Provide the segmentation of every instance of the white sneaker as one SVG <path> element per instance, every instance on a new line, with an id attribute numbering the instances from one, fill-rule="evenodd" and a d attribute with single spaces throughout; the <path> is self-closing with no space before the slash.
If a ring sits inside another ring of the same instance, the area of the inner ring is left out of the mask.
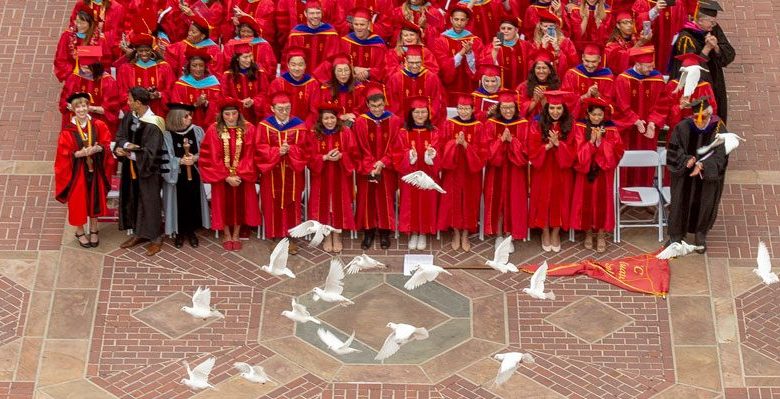
<path id="1" fill-rule="evenodd" d="M 417 249 L 418 235 L 416 234 L 411 234 L 408 243 L 408 248 L 411 250 L 415 250 Z"/>
<path id="2" fill-rule="evenodd" d="M 418 249 L 416 250 L 425 250 L 426 248 L 426 234 L 421 234 L 418 239 L 416 248 Z"/>

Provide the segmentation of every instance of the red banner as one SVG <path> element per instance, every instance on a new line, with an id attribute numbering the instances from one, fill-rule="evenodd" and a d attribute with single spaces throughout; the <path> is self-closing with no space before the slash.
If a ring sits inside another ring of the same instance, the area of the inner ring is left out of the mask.
<path id="1" fill-rule="evenodd" d="M 547 276 L 571 276 L 579 274 L 584 274 L 599 280 L 604 281 L 629 291 L 637 292 L 666 297 L 669 287 L 670 274 L 668 260 L 657 259 L 653 253 L 640 255 L 612 260 L 587 260 L 577 263 L 558 265 L 549 265 Z M 522 270 L 532 274 L 539 266 L 524 266 Z"/>

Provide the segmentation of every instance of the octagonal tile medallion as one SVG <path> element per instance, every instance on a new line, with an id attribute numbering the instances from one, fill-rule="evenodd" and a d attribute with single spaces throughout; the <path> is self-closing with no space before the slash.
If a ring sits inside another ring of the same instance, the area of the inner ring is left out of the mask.
<path id="1" fill-rule="evenodd" d="M 589 343 L 593 343 L 598 341 L 631 323 L 633 319 L 608 305 L 595 299 L 586 297 L 565 307 L 545 318 L 546 321 Z"/>

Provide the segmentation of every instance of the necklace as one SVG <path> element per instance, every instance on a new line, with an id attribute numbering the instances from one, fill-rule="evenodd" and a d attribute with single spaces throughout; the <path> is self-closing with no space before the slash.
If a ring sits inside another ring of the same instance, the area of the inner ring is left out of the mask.
<path id="1" fill-rule="evenodd" d="M 238 127 L 235 128 L 236 132 L 236 140 L 235 151 L 231 163 L 230 152 L 230 143 L 229 145 L 230 135 L 229 128 L 223 126 L 220 136 L 223 142 L 224 164 L 228 169 L 231 176 L 235 176 L 239 161 L 242 148 L 244 132 L 242 128 Z"/>

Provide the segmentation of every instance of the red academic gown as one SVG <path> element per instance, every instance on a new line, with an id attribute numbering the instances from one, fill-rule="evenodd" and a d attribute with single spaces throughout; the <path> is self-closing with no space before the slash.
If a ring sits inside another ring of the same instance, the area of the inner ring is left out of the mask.
<path id="1" fill-rule="evenodd" d="M 405 56 L 406 50 L 404 50 L 402 55 L 398 54 L 394 46 L 387 49 L 385 57 L 385 69 L 386 67 L 385 77 L 387 78 L 400 69 L 404 68 Z M 424 47 L 422 50 L 423 58 L 423 67 L 432 74 L 438 74 L 439 68 L 438 64 L 433 54 L 429 49 Z"/>
<path id="2" fill-rule="evenodd" d="M 306 19 L 304 13 L 306 3 L 300 0 L 278 0 L 275 13 L 276 37 L 276 41 L 280 48 L 284 48 L 287 46 L 288 36 L 296 25 L 306 23 Z M 339 36 L 347 33 L 349 30 L 344 13 L 349 10 L 342 8 L 337 0 L 320 0 L 323 12 L 322 21 L 332 25 L 338 33 Z"/>
<path id="3" fill-rule="evenodd" d="M 301 119 L 293 117 L 284 125 L 279 125 L 272 115 L 258 124 L 256 164 L 261 174 L 260 178 L 262 210 L 266 238 L 280 238 L 288 236 L 288 230 L 300 224 L 302 220 L 302 197 L 305 187 L 305 178 L 304 171 L 308 161 L 310 141 L 310 133 Z M 287 154 L 281 155 L 279 148 L 284 141 L 289 144 L 289 150 Z"/>
<path id="4" fill-rule="evenodd" d="M 167 47 L 165 53 L 165 60 L 170 64 L 174 74 L 178 77 L 184 73 L 183 69 L 187 62 L 186 51 L 188 47 L 195 47 L 199 48 L 206 47 L 208 53 L 212 58 L 207 67 L 209 73 L 217 76 L 221 76 L 224 70 L 222 63 L 222 58 L 220 48 L 212 39 L 205 39 L 197 44 L 193 44 L 185 40 L 174 43 Z"/>
<path id="5" fill-rule="evenodd" d="M 98 46 L 102 47 L 104 56 L 101 61 L 105 68 L 111 65 L 109 48 L 103 36 L 95 33 L 89 43 L 84 39 L 79 38 L 74 29 L 70 29 L 63 32 L 58 42 L 53 61 L 53 69 L 58 81 L 62 82 L 76 71 L 76 61 L 75 56 L 76 48 L 80 46 Z"/>
<path id="6" fill-rule="evenodd" d="M 546 9 L 552 12 L 551 5 L 551 1 L 544 2 L 537 0 L 533 0 L 529 6 L 525 9 L 524 16 L 522 19 L 522 25 L 520 29 L 527 39 L 532 40 L 534 36 L 534 32 L 537 25 L 540 21 L 539 10 Z M 561 18 L 562 25 L 560 29 L 564 32 L 568 32 L 567 18 Z M 562 13 L 566 13 L 563 9 L 565 6 L 564 2 L 561 2 Z"/>
<path id="7" fill-rule="evenodd" d="M 618 40 L 607 43 L 604 52 L 604 65 L 608 68 L 615 74 L 620 74 L 634 65 L 630 63 L 630 58 L 628 53 L 631 48 L 633 48 L 636 41 L 636 37 L 632 37 L 631 40 L 627 41 L 622 38 L 618 38 Z"/>
<path id="8" fill-rule="evenodd" d="M 676 93 L 672 93 L 677 87 L 679 81 L 675 79 L 669 81 L 666 85 L 664 97 L 667 99 L 669 107 L 668 117 L 665 123 L 672 129 L 682 120 L 693 115 L 693 110 L 689 107 L 681 109 L 679 105 L 683 94 L 682 88 Z M 691 100 L 706 96 L 709 96 L 708 102 L 712 106 L 714 115 L 717 115 L 718 107 L 712 87 L 710 83 L 702 80 L 698 84 L 691 96 Z"/>
<path id="9" fill-rule="evenodd" d="M 232 71 L 226 70 L 222 80 L 221 90 L 223 97 L 235 98 L 239 100 L 243 100 L 250 97 L 253 101 L 253 105 L 248 108 L 242 108 L 241 112 L 248 121 L 254 124 L 263 119 L 270 110 L 267 100 L 268 88 L 269 85 L 264 75 L 257 74 L 254 80 L 250 80 L 246 74 L 240 73 L 236 77 Z"/>
<path id="10" fill-rule="evenodd" d="M 482 57 L 482 62 L 487 63 L 494 64 L 502 67 L 501 72 L 501 80 L 502 86 L 509 88 L 514 88 L 527 80 L 529 69 L 529 42 L 519 39 L 511 46 L 505 44 L 500 47 L 495 61 L 493 58 L 492 53 L 493 48 L 491 44 L 486 45 L 483 50 Z"/>
<path id="11" fill-rule="evenodd" d="M 538 122 L 534 122 L 531 126 L 528 141 L 528 150 L 531 167 L 531 190 L 529 216 L 529 224 L 531 228 L 561 227 L 565 230 L 569 230 L 571 197 L 573 186 L 573 174 L 572 167 L 576 158 L 576 146 L 573 132 L 569 133 L 566 140 L 560 140 L 558 148 L 554 146 L 548 150 L 544 149 L 547 143 L 543 138 Z M 552 130 L 560 132 L 559 122 L 553 124 Z"/>
<path id="12" fill-rule="evenodd" d="M 364 7 L 372 11 L 374 15 L 370 30 L 379 36 L 385 41 L 389 41 L 393 31 L 391 16 L 394 5 L 391 0 L 347 0 L 340 2 L 342 10 L 349 11 L 357 7 Z"/>
<path id="13" fill-rule="evenodd" d="M 429 100 L 430 117 L 434 125 L 438 125 L 446 119 L 446 108 L 444 102 L 444 90 L 438 76 L 426 69 L 415 76 L 415 75 L 405 69 L 400 69 L 388 77 L 386 86 L 387 98 L 387 108 L 395 114 L 406 117 L 410 109 L 410 98 L 416 96 L 427 96 Z"/>
<path id="14" fill-rule="evenodd" d="M 128 92 L 132 87 L 139 86 L 147 88 L 155 87 L 161 95 L 161 98 L 152 100 L 150 106 L 155 115 L 164 116 L 167 112 L 166 105 L 169 101 L 176 78 L 169 64 L 165 61 L 153 62 L 146 64 L 138 61 L 133 63 L 126 63 L 121 65 L 118 70 L 117 75 L 119 90 L 119 103 L 125 113 L 129 112 L 127 101 Z"/>
<path id="15" fill-rule="evenodd" d="M 571 39 L 580 54 L 587 44 L 591 44 L 603 47 L 612 32 L 615 28 L 615 23 L 613 19 L 612 10 L 607 5 L 606 12 L 606 17 L 598 27 L 595 20 L 595 10 L 590 10 L 587 28 L 583 33 L 581 29 L 582 18 L 578 7 L 573 9 L 571 13 L 567 13 L 567 21 L 571 35 Z"/>
<path id="16" fill-rule="evenodd" d="M 244 12 L 254 18 L 262 31 L 256 33 L 271 42 L 275 42 L 276 31 L 274 18 L 275 8 L 275 2 L 272 0 L 229 0 L 226 8 L 227 12 L 226 19 L 221 25 L 222 42 L 225 43 L 235 36 L 236 32 L 236 27 L 233 23 L 232 18 L 234 7 L 238 7 Z"/>
<path id="17" fill-rule="evenodd" d="M 536 118 L 540 115 L 542 108 L 542 104 L 540 103 L 532 104 L 533 96 L 529 96 L 527 90 L 528 90 L 527 81 L 520 84 L 516 89 L 519 94 L 519 111 L 524 117 L 530 121 Z M 545 91 L 550 90 L 555 90 L 558 88 L 553 88 L 545 85 L 541 85 Z M 569 107 L 570 112 L 572 110 L 571 103 L 568 98 L 564 101 Z"/>
<path id="18" fill-rule="evenodd" d="M 184 75 L 176 81 L 171 94 L 171 101 L 194 105 L 201 94 L 205 94 L 207 99 L 207 103 L 196 108 L 193 114 L 193 118 L 192 123 L 198 126 L 209 126 L 214 123 L 218 110 L 218 100 L 222 97 L 220 81 L 213 75 L 207 76 L 200 80 L 196 80 L 190 75 Z"/>
<path id="19" fill-rule="evenodd" d="M 341 37 L 341 48 L 340 52 L 350 55 L 354 67 L 369 68 L 369 80 L 376 82 L 384 82 L 386 73 L 385 62 L 385 55 L 387 50 L 386 43 L 378 35 L 372 34 L 367 39 L 358 39 L 352 31 L 348 35 Z"/>
<path id="20" fill-rule="evenodd" d="M 288 48 L 292 46 L 295 46 L 304 48 L 306 67 L 313 71 L 322 63 L 328 59 L 331 55 L 337 54 L 340 48 L 340 38 L 337 31 L 329 24 L 324 23 L 316 28 L 310 28 L 305 24 L 296 25 L 289 34 L 287 41 L 287 45 L 284 49 L 281 59 L 286 61 Z M 286 71 L 286 64 L 281 64 L 282 71 Z"/>
<path id="21" fill-rule="evenodd" d="M 599 97 L 604 99 L 611 104 L 614 96 L 614 77 L 611 70 L 604 68 L 600 68 L 590 74 L 581 64 L 568 70 L 563 77 L 561 86 L 561 90 L 575 93 L 570 97 L 574 100 L 569 105 L 574 117 L 580 116 L 580 103 L 579 98 L 586 93 L 591 86 L 595 84 L 598 85 Z"/>
<path id="22" fill-rule="evenodd" d="M 125 7 L 121 4 L 115 1 L 103 0 L 101 4 L 90 1 L 90 8 L 92 12 L 93 19 L 98 22 L 98 28 L 105 38 L 110 54 L 109 58 L 114 59 L 123 55 L 118 46 L 121 40 L 123 33 L 129 31 L 130 25 L 130 20 L 127 16 Z M 70 21 L 72 25 L 78 11 L 74 5 L 69 22 Z"/>
<path id="23" fill-rule="evenodd" d="M 274 50 L 269 42 L 264 39 L 259 37 L 255 37 L 249 41 L 252 51 L 254 61 L 257 63 L 261 73 L 269 83 L 276 77 L 277 61 Z M 229 69 L 231 60 L 233 56 L 235 44 L 227 42 L 224 46 L 222 53 L 222 60 L 221 64 L 225 69 Z M 236 38 L 235 40 L 241 40 Z"/>
<path id="24" fill-rule="evenodd" d="M 498 104 L 498 94 L 496 93 L 491 94 L 487 92 L 481 87 L 471 93 L 472 97 L 474 100 L 474 113 L 477 118 L 481 121 L 485 122 L 488 113 L 491 107 Z"/>
<path id="25" fill-rule="evenodd" d="M 59 104 L 60 111 L 62 115 L 62 129 L 71 124 L 71 118 L 75 115 L 67 109 L 67 98 L 72 94 L 79 92 L 84 92 L 89 93 L 90 97 L 89 105 L 94 106 L 102 106 L 105 114 L 91 113 L 93 120 L 101 120 L 107 127 L 112 139 L 117 129 L 119 120 L 120 100 L 119 91 L 117 83 L 109 73 L 104 73 L 102 77 L 96 82 L 91 79 L 87 79 L 77 74 L 73 74 L 65 80 L 63 88 L 61 92 Z"/>
<path id="26" fill-rule="evenodd" d="M 438 231 L 437 226 L 437 213 L 432 210 L 438 209 L 439 192 L 434 190 L 422 190 L 406 183 L 400 183 L 399 226 L 399 231 L 411 234 L 434 234 Z M 433 165 L 428 165 L 424 160 L 425 150 L 430 146 L 435 146 L 439 130 L 435 128 L 431 130 L 423 128 L 405 129 L 400 130 L 398 143 L 395 147 L 394 156 L 394 163 L 401 176 L 418 171 L 423 171 L 435 181 L 440 184 L 439 173 L 441 161 L 438 154 L 433 160 Z M 410 164 L 409 152 L 413 147 L 417 153 L 417 159 L 414 164 Z"/>
<path id="27" fill-rule="evenodd" d="M 488 154 L 484 185 L 484 218 L 485 234 L 490 235 L 499 234 L 498 226 L 500 221 L 502 225 L 501 231 L 511 234 L 513 239 L 524 239 L 527 235 L 528 185 L 527 178 L 528 174 L 527 139 L 529 124 L 526 119 L 520 118 L 510 121 L 494 117 L 488 119 L 485 124 L 485 134 L 487 138 Z M 502 142 L 500 139 L 505 129 L 509 129 L 513 139 L 509 142 Z"/>
<path id="28" fill-rule="evenodd" d="M 442 33 L 434 42 L 431 48 L 435 55 L 440 68 L 439 74 L 443 84 L 446 88 L 446 104 L 453 107 L 456 102 L 458 94 L 470 94 L 477 82 L 476 67 L 479 61 L 479 57 L 482 53 L 482 40 L 471 33 L 465 30 L 459 35 L 450 29 Z M 473 40 L 472 49 L 474 57 L 475 67 L 474 71 L 470 70 L 467 60 L 467 56 L 463 56 L 459 65 L 455 66 L 454 56 L 462 47 L 461 40 Z"/>
<path id="29" fill-rule="evenodd" d="M 284 72 L 278 77 L 273 80 L 270 85 L 269 93 L 284 92 L 288 93 L 291 98 L 291 115 L 299 118 L 305 120 L 309 117 L 310 109 L 310 102 L 315 91 L 319 89 L 320 84 L 313 78 L 305 73 L 300 80 L 295 80 L 288 72 Z"/>
<path id="30" fill-rule="evenodd" d="M 636 72 L 632 68 L 619 75 L 615 80 L 615 102 L 616 116 L 615 121 L 620 129 L 623 142 L 627 150 L 656 150 L 660 130 L 664 124 L 668 110 L 668 101 L 664 98 L 665 84 L 660 72 L 654 71 L 648 76 L 644 76 Z M 631 168 L 621 175 L 621 186 L 651 186 L 655 172 L 655 168 Z M 654 122 L 656 129 L 654 138 L 650 139 L 638 132 L 633 124 L 638 120 L 643 120 L 647 123 Z"/>
<path id="31" fill-rule="evenodd" d="M 502 0 L 475 0 L 471 9 L 472 15 L 468 23 L 467 29 L 481 39 L 483 43 L 491 43 L 496 34 L 499 30 L 500 22 L 504 17 L 509 16 L 509 12 L 505 11 Z M 468 6 L 471 0 L 460 0 L 456 3 L 465 7 Z M 456 4 L 453 0 L 450 5 Z"/>
<path id="32" fill-rule="evenodd" d="M 476 231 L 479 218 L 480 203 L 482 184 L 482 169 L 487 155 L 483 124 L 475 118 L 467 122 L 462 121 L 458 117 L 448 119 L 444 124 L 437 146 L 442 153 L 436 155 L 440 158 L 442 177 L 442 188 L 447 192 L 441 196 L 441 202 L 438 211 L 438 224 L 439 230 L 455 229 L 460 230 L 468 230 L 471 234 Z M 467 147 L 456 144 L 456 136 L 462 131 L 466 137 Z"/>
<path id="33" fill-rule="evenodd" d="M 624 150 L 620 136 L 616 127 L 610 123 L 605 126 L 605 133 L 601 140 L 595 144 L 586 138 L 586 125 L 580 122 L 575 124 L 573 130 L 576 148 L 576 159 L 574 167 L 576 171 L 571 211 L 571 227 L 576 230 L 598 230 L 611 231 L 614 227 L 614 171 L 623 155 Z M 588 182 L 588 173 L 594 165 L 599 170 L 594 181 Z"/>
<path id="34" fill-rule="evenodd" d="M 688 14 L 685 1 L 677 1 L 674 6 L 669 6 L 662 10 L 659 16 L 653 21 L 651 25 L 653 33 L 652 44 L 655 48 L 656 69 L 666 74 L 672 52 L 672 38 L 682 29 L 683 25 L 688 19 Z M 632 8 L 633 13 L 636 26 L 642 28 L 644 21 L 649 21 L 649 12 L 656 4 L 656 0 L 636 0 Z"/>
<path id="35" fill-rule="evenodd" d="M 559 45 L 560 51 L 558 57 L 554 57 L 552 45 L 550 45 L 545 49 L 553 60 L 553 64 L 559 77 L 564 76 L 565 72 L 579 64 L 582 58 L 578 56 L 577 49 L 572 41 L 568 38 L 564 38 Z M 539 44 L 533 41 L 529 41 L 530 51 L 532 54 L 542 50 Z M 529 68 L 533 68 L 530 65 Z"/>
<path id="36" fill-rule="evenodd" d="M 260 221 L 259 203 L 255 183 L 258 175 L 255 165 L 256 130 L 252 124 L 246 124 L 237 167 L 236 174 L 241 180 L 241 184 L 235 188 L 231 186 L 224 180 L 230 175 L 229 170 L 225 163 L 225 143 L 217 129 L 216 123 L 209 125 L 199 150 L 199 169 L 203 182 L 211 184 L 211 228 L 220 231 L 226 226 L 258 226 Z M 228 128 L 229 164 L 233 165 L 237 147 L 238 132 L 236 128 Z"/>
<path id="37" fill-rule="evenodd" d="M 422 40 L 426 46 L 431 46 L 445 28 L 445 18 L 438 7 L 432 5 L 423 10 L 410 10 L 411 22 L 421 27 L 423 34 Z M 399 37 L 405 18 L 403 11 L 403 7 L 399 5 L 392 10 L 390 18 L 392 29 L 389 45 L 393 48 L 399 39 Z"/>
<path id="38" fill-rule="evenodd" d="M 326 134 L 321 138 L 312 138 L 311 153 L 309 158 L 310 180 L 310 186 L 308 208 L 308 217 L 321 223 L 330 225 L 337 229 L 350 230 L 355 230 L 355 223 L 352 206 L 354 193 L 353 174 L 356 168 L 360 163 L 360 156 L 355 138 L 350 128 L 343 126 L 339 130 L 330 134 Z M 324 161 L 322 156 L 334 149 L 338 149 L 343 157 L 337 161 Z"/>
<path id="39" fill-rule="evenodd" d="M 68 223 L 73 226 L 81 226 L 86 223 L 88 217 L 96 217 L 104 215 L 107 211 L 106 200 L 107 194 L 110 189 L 110 179 L 107 170 L 107 161 L 114 158 L 110 155 L 111 134 L 103 121 L 93 119 L 87 124 L 91 126 L 82 130 L 83 134 L 79 133 L 78 128 L 75 124 L 71 123 L 63 128 L 59 136 L 54 168 L 55 176 L 55 197 L 59 202 L 68 204 Z M 93 177 L 88 180 L 87 157 L 75 158 L 74 153 L 89 144 L 99 144 L 104 150 L 91 156 L 93 164 Z"/>
<path id="40" fill-rule="evenodd" d="M 395 197 L 398 186 L 398 176 L 393 166 L 393 150 L 398 140 L 398 132 L 402 125 L 402 119 L 387 111 L 378 119 L 371 114 L 365 113 L 360 115 L 353 126 L 353 130 L 360 153 L 359 158 L 360 162 L 356 163 L 357 183 L 356 228 L 361 229 L 372 229 L 377 228 L 387 230 L 395 229 Z M 369 182 L 368 177 L 377 161 L 381 161 L 385 165 L 377 182 Z"/>
<path id="41" fill-rule="evenodd" d="M 331 87 L 326 84 L 321 84 L 318 90 L 314 91 L 310 101 L 310 106 L 309 117 L 307 120 L 308 126 L 313 126 L 319 114 L 319 109 L 323 106 L 327 105 L 335 107 L 338 111 L 338 116 L 350 113 L 357 115 L 366 109 L 364 92 L 366 88 L 361 84 L 355 85 L 351 91 L 347 90 L 339 90 L 335 100 L 331 93 Z"/>

